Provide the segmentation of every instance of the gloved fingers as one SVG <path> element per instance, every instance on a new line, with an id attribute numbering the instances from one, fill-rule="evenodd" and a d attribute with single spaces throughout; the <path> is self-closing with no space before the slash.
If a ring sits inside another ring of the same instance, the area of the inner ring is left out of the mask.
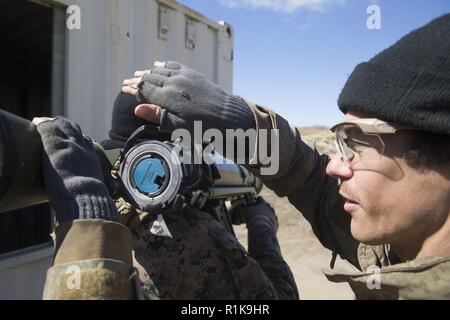
<path id="1" fill-rule="evenodd" d="M 86 143 L 87 144 L 88 144 L 90 148 L 94 148 L 94 143 L 92 139 L 88 136 L 82 134 L 83 137 Z"/>
<path id="2" fill-rule="evenodd" d="M 78 123 L 69 120 L 63 117 L 59 116 L 60 117 L 51 118 L 45 117 L 39 118 L 35 118 L 37 123 L 38 130 L 44 126 L 50 129 L 55 133 L 61 133 L 67 137 L 71 136 L 77 139 L 79 136 L 83 136 L 82 131 Z M 43 131 L 45 130 L 40 130 Z"/>
<path id="3" fill-rule="evenodd" d="M 160 124 L 161 112 L 161 107 L 156 105 L 150 104 L 139 104 L 135 109 L 135 115 L 140 118 L 153 123 L 157 123 Z"/>
<path id="4" fill-rule="evenodd" d="M 141 80 L 142 78 L 142 76 L 137 76 L 139 77 L 134 77 L 129 79 L 125 79 L 123 82 L 123 86 L 127 86 L 125 85 L 132 86 L 137 86 Z"/>
<path id="5" fill-rule="evenodd" d="M 161 62 L 159 61 L 155 61 L 154 66 L 157 67 L 162 67 L 171 70 L 180 70 L 184 68 L 185 68 L 185 66 L 179 63 L 172 61 Z"/>
<path id="6" fill-rule="evenodd" d="M 163 76 L 169 77 L 173 75 L 177 71 L 167 69 L 163 67 L 155 67 L 149 70 L 135 71 L 134 76 L 135 77 L 142 77 L 147 74 L 150 73 L 154 73 L 159 74 Z"/>
<path id="7" fill-rule="evenodd" d="M 160 124 L 160 128 L 162 132 L 173 133 L 174 130 L 179 129 L 186 129 L 190 130 L 187 128 L 188 124 L 185 120 L 174 114 L 165 109 L 161 109 Z"/>
<path id="8" fill-rule="evenodd" d="M 52 144 L 55 139 L 62 138 L 66 139 L 67 135 L 61 131 L 56 120 L 62 117 L 53 118 L 45 117 L 41 117 L 39 118 L 34 118 L 32 121 L 36 126 L 39 134 L 43 143 L 44 149 L 46 149 Z"/>
<path id="9" fill-rule="evenodd" d="M 45 147 L 48 141 L 51 141 L 48 143 L 53 143 L 57 140 L 72 140 L 76 144 L 82 147 L 87 147 L 90 151 L 93 147 L 93 143 L 91 139 L 84 136 L 80 127 L 78 123 L 69 120 L 62 117 L 57 117 L 50 120 L 40 122 L 38 126 L 37 125 L 37 130 L 41 136 Z"/>
<path id="10" fill-rule="evenodd" d="M 135 77 L 141 77 L 147 73 L 151 72 L 151 70 L 137 70 L 139 71 L 135 71 L 134 76 Z"/>
<path id="11" fill-rule="evenodd" d="M 165 82 L 168 78 L 162 75 L 154 73 L 147 73 L 142 77 L 142 81 L 162 88 Z"/>
<path id="12" fill-rule="evenodd" d="M 138 86 L 142 79 L 142 77 L 140 76 L 129 79 L 125 79 L 123 82 L 122 87 L 122 92 L 127 94 L 136 96 L 138 92 L 139 88 Z"/>
<path id="13" fill-rule="evenodd" d="M 71 133 L 80 134 L 77 131 L 73 132 L 74 130 L 72 123 L 66 119 L 62 117 L 50 118 L 45 118 L 41 118 L 42 121 L 40 121 L 33 119 L 34 123 L 38 122 L 37 129 L 42 138 L 53 138 L 60 137 L 67 138 Z"/>
<path id="14" fill-rule="evenodd" d="M 167 97 L 159 97 L 158 94 L 158 90 L 162 89 L 159 85 L 155 85 L 147 81 L 141 81 L 138 85 L 138 89 L 137 89 L 135 94 L 137 98 L 140 103 L 148 103 L 152 104 L 161 105 L 161 101 L 157 97 L 163 99 Z M 131 91 L 128 87 L 123 87 L 122 92 L 127 93 Z M 130 90 L 128 91 L 124 91 L 124 88 L 125 88 L 125 90 Z"/>
<path id="15" fill-rule="evenodd" d="M 66 130 L 67 127 L 67 132 L 69 132 L 72 134 L 76 135 L 77 139 L 79 137 L 86 141 L 86 140 L 82 132 L 80 125 L 77 123 L 61 117 L 61 123 L 64 123 L 61 127 L 62 130 Z M 88 139 L 91 143 L 92 145 L 92 140 Z"/>
<path id="16" fill-rule="evenodd" d="M 257 200 L 256 204 L 245 206 L 241 209 L 243 209 L 242 213 L 247 223 L 251 221 L 254 218 L 258 216 L 266 216 L 270 218 L 275 222 L 277 222 L 277 217 L 275 213 L 275 211 L 272 206 L 268 203 L 260 196 L 255 200 Z"/>
<path id="17" fill-rule="evenodd" d="M 154 74 L 158 74 L 162 76 L 168 77 L 168 78 L 178 73 L 178 71 L 166 69 L 166 68 L 159 67 L 155 67 L 149 71 L 149 73 Z"/>
<path id="18" fill-rule="evenodd" d="M 138 88 L 133 88 L 129 86 L 122 86 L 122 87 L 121 91 L 126 94 L 132 95 L 133 96 L 137 96 L 138 94 Z"/>

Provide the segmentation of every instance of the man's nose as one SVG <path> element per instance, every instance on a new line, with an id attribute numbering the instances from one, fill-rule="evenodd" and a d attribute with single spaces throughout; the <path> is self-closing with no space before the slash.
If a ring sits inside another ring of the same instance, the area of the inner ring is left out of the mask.
<path id="1" fill-rule="evenodd" d="M 349 164 L 345 163 L 338 154 L 337 154 L 332 157 L 327 166 L 326 171 L 327 175 L 338 178 L 342 180 L 350 179 L 353 175 L 353 172 Z"/>

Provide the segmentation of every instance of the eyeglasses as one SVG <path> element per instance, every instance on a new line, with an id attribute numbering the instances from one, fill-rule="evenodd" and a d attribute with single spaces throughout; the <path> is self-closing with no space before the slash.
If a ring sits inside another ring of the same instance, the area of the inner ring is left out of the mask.
<path id="1" fill-rule="evenodd" d="M 331 131 L 335 132 L 335 145 L 338 153 L 343 161 L 350 165 L 363 164 L 367 167 L 370 163 L 378 160 L 384 155 L 385 149 L 385 144 L 381 135 L 390 134 L 395 134 L 398 130 L 407 128 L 391 124 L 375 118 L 359 119 L 349 120 L 338 124 L 331 128 Z"/>

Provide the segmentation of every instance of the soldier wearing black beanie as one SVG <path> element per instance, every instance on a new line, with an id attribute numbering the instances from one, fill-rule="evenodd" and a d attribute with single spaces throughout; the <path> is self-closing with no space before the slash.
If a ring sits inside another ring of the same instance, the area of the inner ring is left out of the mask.
<path id="1" fill-rule="evenodd" d="M 447 14 L 410 33 L 391 46 L 374 57 L 370 61 L 359 64 L 352 73 L 344 87 L 338 101 L 340 109 L 345 113 L 349 110 L 364 112 L 386 121 L 401 124 L 412 128 L 449 135 L 450 131 L 450 14 Z"/>

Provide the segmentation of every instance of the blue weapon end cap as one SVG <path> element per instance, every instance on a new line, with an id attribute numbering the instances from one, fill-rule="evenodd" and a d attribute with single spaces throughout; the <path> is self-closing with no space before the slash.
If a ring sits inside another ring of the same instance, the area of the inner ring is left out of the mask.
<path id="1" fill-rule="evenodd" d="M 167 174 L 166 169 L 163 163 L 162 159 L 152 157 L 141 160 L 136 166 L 133 174 L 136 187 L 139 191 L 144 194 L 148 194 L 157 192 L 163 187 Z"/>

